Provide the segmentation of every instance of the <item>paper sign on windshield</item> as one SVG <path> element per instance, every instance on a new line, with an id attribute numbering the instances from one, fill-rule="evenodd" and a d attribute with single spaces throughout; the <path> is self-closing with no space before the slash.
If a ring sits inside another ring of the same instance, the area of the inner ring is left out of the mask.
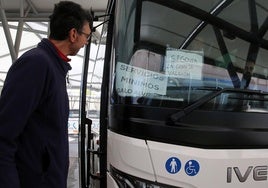
<path id="1" fill-rule="evenodd" d="M 165 67 L 166 75 L 173 77 L 189 79 L 197 79 L 201 80 L 202 78 L 203 55 L 203 51 L 193 51 L 174 49 L 167 49 L 166 54 L 166 62 Z"/>
<path id="2" fill-rule="evenodd" d="M 157 72 L 151 71 L 137 67 L 129 65 L 124 63 L 119 62 L 117 63 L 116 72 L 116 87 L 117 93 L 121 96 L 145 96 L 150 93 L 151 94 L 155 94 L 166 95 L 167 81 L 166 75 Z"/>

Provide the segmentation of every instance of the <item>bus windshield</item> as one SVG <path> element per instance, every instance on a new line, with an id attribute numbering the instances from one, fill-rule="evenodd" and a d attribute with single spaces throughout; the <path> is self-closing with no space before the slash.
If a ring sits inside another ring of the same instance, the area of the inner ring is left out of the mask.
<path id="1" fill-rule="evenodd" d="M 267 96 L 268 56 L 268 36 L 267 32 L 268 24 L 267 14 L 268 2 L 264 1 L 247 1 L 241 0 L 233 1 L 211 0 L 207 2 L 191 0 L 168 0 L 159 2 L 155 0 L 137 1 L 130 0 L 118 3 L 116 8 L 121 15 L 116 15 L 116 34 L 114 42 L 116 46 L 115 57 L 116 64 L 115 69 L 113 102 L 118 103 L 128 103 L 134 105 L 157 106 L 183 108 L 195 103 L 205 96 L 223 89 L 228 89 L 201 105 L 203 109 L 214 110 L 222 110 L 254 112 L 267 112 L 268 108 Z M 250 89 L 257 92 L 248 92 Z"/>

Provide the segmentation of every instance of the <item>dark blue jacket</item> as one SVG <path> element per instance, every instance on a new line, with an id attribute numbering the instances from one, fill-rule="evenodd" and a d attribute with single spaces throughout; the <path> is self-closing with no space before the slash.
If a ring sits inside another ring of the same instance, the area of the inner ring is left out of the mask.
<path id="1" fill-rule="evenodd" d="M 7 188 L 66 188 L 67 178 L 69 163 L 68 131 L 67 129 L 69 110 L 69 105 L 66 87 L 66 74 L 71 68 L 69 64 L 61 59 L 51 42 L 47 39 L 43 39 L 38 46 L 22 55 L 11 67 L 7 75 L 0 99 L 0 187 Z"/>

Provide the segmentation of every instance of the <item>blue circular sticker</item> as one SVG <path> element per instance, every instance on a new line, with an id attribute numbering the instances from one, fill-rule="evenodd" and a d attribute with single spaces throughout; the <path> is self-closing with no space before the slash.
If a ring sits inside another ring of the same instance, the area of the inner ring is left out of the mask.
<path id="1" fill-rule="evenodd" d="M 197 175 L 200 169 L 200 167 L 199 163 L 195 160 L 189 160 L 185 165 L 185 173 L 190 176 L 194 176 Z"/>
<path id="2" fill-rule="evenodd" d="M 165 166 L 167 171 L 172 174 L 175 174 L 180 171 L 181 167 L 181 163 L 179 159 L 175 157 L 170 157 L 172 158 L 169 158 L 166 162 Z"/>

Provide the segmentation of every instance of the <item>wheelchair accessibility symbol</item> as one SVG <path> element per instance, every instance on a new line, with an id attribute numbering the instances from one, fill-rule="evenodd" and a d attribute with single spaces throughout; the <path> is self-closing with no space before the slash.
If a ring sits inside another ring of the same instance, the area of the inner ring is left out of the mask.
<path id="1" fill-rule="evenodd" d="M 198 162 L 194 160 L 189 160 L 185 165 L 185 173 L 190 176 L 194 176 L 197 175 L 200 169 L 200 166 Z"/>
<path id="2" fill-rule="evenodd" d="M 180 171 L 181 167 L 181 163 L 179 159 L 175 157 L 170 157 L 172 158 L 169 158 L 166 162 L 165 166 L 167 171 L 171 174 L 175 174 Z"/>

